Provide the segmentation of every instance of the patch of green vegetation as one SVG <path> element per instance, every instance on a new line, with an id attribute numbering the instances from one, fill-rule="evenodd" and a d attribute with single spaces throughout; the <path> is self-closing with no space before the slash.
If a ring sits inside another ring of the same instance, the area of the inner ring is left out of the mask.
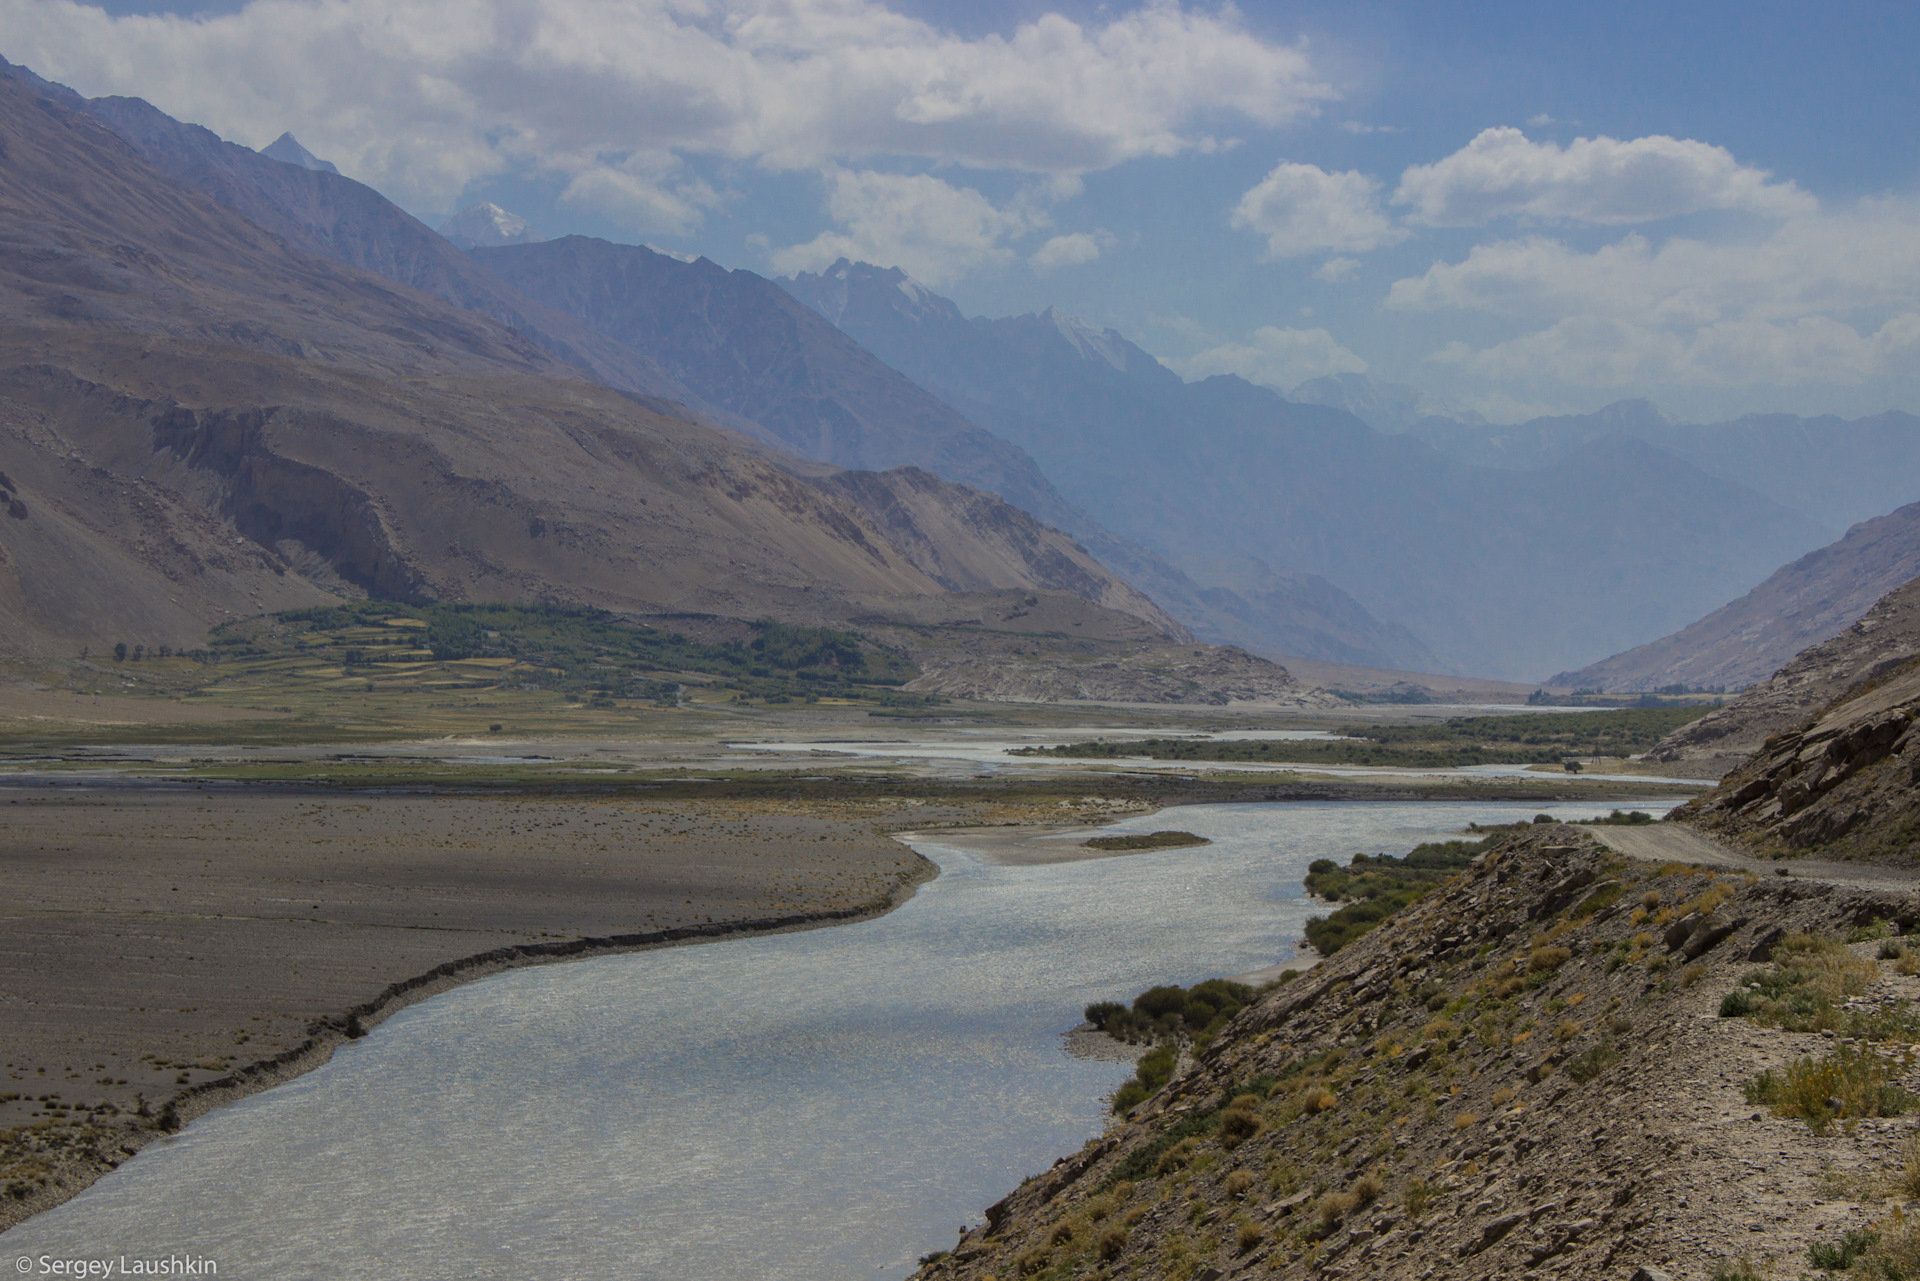
<path id="1" fill-rule="evenodd" d="M 1142 756 L 1165 760 L 1257 762 L 1387 766 L 1405 768 L 1448 768 L 1485 764 L 1553 764 L 1578 756 L 1619 757 L 1645 751 L 1674 730 L 1711 711 L 1709 707 L 1632 708 L 1621 711 L 1454 718 L 1439 724 L 1357 726 L 1336 740 L 1207 740 L 1178 738 L 1114 741 L 1098 740 L 1058 746 L 1017 749 L 1016 754 L 1094 759 Z"/>
<path id="2" fill-rule="evenodd" d="M 298 656 L 320 666 L 340 665 L 342 678 L 379 675 L 397 665 L 412 668 L 423 662 L 471 665 L 463 674 L 478 685 L 510 673 L 521 682 L 585 697 L 659 698 L 673 696 L 685 675 L 715 678 L 726 688 L 761 697 L 871 692 L 867 687 L 895 688 L 919 674 L 911 661 L 854 633 L 761 621 L 752 625 L 752 640 L 707 643 L 586 608 L 438 604 L 415 606 L 385 601 L 362 601 L 282 613 L 222 625 L 212 633 L 207 657 L 213 661 Z"/>
<path id="3" fill-rule="evenodd" d="M 1211 840 L 1189 832 L 1173 830 L 1095 837 L 1082 842 L 1083 847 L 1107 851 L 1142 851 L 1159 849 L 1210 845 Z"/>
<path id="4" fill-rule="evenodd" d="M 1255 988 L 1226 979 L 1211 979 L 1185 989 L 1175 985 L 1156 986 L 1136 996 L 1130 1007 L 1114 1001 L 1095 1002 L 1083 1011 L 1087 1020 L 1097 1029 L 1120 1040 L 1136 1043 L 1173 1037 L 1183 1032 L 1196 1036 L 1216 1034 L 1255 994 Z"/>
<path id="5" fill-rule="evenodd" d="M 1635 826 L 1655 824 L 1659 821 L 1655 816 L 1639 810 L 1624 812 L 1616 808 L 1606 817 L 1572 821 L 1578 825 L 1621 826 Z"/>
<path id="6" fill-rule="evenodd" d="M 1307 890 L 1318 897 L 1348 904 L 1328 915 L 1310 917 L 1303 928 L 1309 943 L 1324 956 L 1330 956 L 1465 868 L 1501 836 L 1494 835 L 1478 841 L 1459 840 L 1421 844 L 1402 857 L 1358 854 L 1343 868 L 1328 858 L 1313 861 L 1304 880 Z"/>
<path id="7" fill-rule="evenodd" d="M 1889 1117 L 1905 1114 L 1912 1098 L 1896 1081 L 1895 1066 L 1874 1052 L 1843 1045 L 1819 1059 L 1805 1058 L 1789 1064 L 1781 1073 L 1765 1070 L 1742 1087 L 1748 1103 L 1769 1105 L 1776 1116 L 1802 1118 L 1818 1133 L 1836 1118 Z"/>
<path id="8" fill-rule="evenodd" d="M 1869 1253 L 1879 1243 L 1880 1237 L 1878 1233 L 1863 1229 L 1848 1230 L 1835 1240 L 1826 1242 L 1816 1241 L 1808 1247 L 1809 1261 L 1814 1267 L 1823 1271 L 1848 1271 L 1857 1259 Z"/>
<path id="9" fill-rule="evenodd" d="M 1840 940 L 1809 934 L 1793 934 L 1777 944 L 1770 967 L 1749 972 L 1741 978 L 1741 986 L 1722 999 L 1721 1017 L 1748 1017 L 1754 1022 L 1792 1032 L 1830 1031 L 1870 1040 L 1920 1038 L 1920 1018 L 1907 1001 L 1864 1009 L 1848 1009 L 1845 998 L 1862 995 L 1878 971 L 1875 961 L 1855 956 Z"/>

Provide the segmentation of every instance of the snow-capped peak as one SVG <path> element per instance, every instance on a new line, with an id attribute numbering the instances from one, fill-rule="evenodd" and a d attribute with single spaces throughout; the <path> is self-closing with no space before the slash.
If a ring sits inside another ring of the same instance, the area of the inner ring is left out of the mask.
<path id="1" fill-rule="evenodd" d="M 539 242 L 547 239 L 531 227 L 526 220 L 490 202 L 480 202 L 454 215 L 438 226 L 439 234 L 463 249 Z"/>
<path id="2" fill-rule="evenodd" d="M 1090 361 L 1103 361 L 1117 371 L 1125 372 L 1127 368 L 1126 354 L 1123 345 L 1124 339 L 1114 330 L 1097 331 L 1076 318 L 1064 314 L 1054 307 L 1049 307 L 1043 315 L 1083 358 Z"/>

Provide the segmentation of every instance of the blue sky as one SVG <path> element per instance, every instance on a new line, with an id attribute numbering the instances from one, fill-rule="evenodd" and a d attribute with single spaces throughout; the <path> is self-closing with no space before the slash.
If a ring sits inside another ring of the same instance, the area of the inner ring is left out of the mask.
<path id="1" fill-rule="evenodd" d="M 1920 404 L 1920 97 L 1910 61 L 1920 46 L 1920 5 L 1349 3 L 1211 5 L 817 0 L 286 0 L 175 6 L 0 0 L 0 53 L 89 94 L 130 93 L 251 146 L 291 128 L 310 148 L 424 216 L 490 198 L 552 234 L 578 232 L 653 245 L 771 274 L 825 265 L 838 252 L 905 268 L 977 315 L 1060 308 L 1121 331 L 1189 376 L 1233 371 L 1283 388 L 1320 372 L 1365 371 L 1503 421 L 1647 394 L 1676 418 L 1708 419 L 1768 408 L 1852 416 Z"/>

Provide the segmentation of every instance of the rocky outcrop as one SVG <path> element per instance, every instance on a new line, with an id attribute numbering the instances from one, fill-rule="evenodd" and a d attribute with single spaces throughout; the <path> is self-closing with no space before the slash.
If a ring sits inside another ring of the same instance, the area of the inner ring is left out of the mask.
<path id="1" fill-rule="evenodd" d="M 1675 814 L 1703 831 L 1744 841 L 1776 855 L 1820 849 L 1845 856 L 1911 856 L 1912 833 L 1920 822 L 1920 662 L 1911 660 L 1794 729 L 1770 736 L 1757 754 L 1727 777 L 1714 791 L 1689 803 Z"/>
<path id="2" fill-rule="evenodd" d="M 1807 647 L 1768 679 L 1744 692 L 1737 700 L 1670 734 L 1650 754 L 1653 759 L 1668 763 L 1719 761 L 1729 769 L 1772 737 L 1799 726 L 1806 718 L 1844 696 L 1851 687 L 1877 679 L 1920 654 L 1920 581 L 1912 581 L 1887 592 L 1850 626 L 1820 643 Z"/>

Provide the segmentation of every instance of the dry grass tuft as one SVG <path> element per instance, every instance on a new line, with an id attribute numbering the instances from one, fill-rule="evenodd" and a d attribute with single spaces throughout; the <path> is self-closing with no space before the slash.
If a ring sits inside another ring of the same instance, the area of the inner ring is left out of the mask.
<path id="1" fill-rule="evenodd" d="M 1237 1169 L 1230 1173 L 1224 1181 L 1225 1191 L 1231 1196 L 1239 1196 L 1244 1194 L 1255 1184 L 1255 1177 L 1250 1171 L 1243 1169 Z"/>
<path id="2" fill-rule="evenodd" d="M 1478 1123 L 1480 1118 L 1476 1115 L 1471 1113 L 1463 1113 L 1456 1116 L 1453 1123 L 1456 1130 L 1465 1130 Z"/>

